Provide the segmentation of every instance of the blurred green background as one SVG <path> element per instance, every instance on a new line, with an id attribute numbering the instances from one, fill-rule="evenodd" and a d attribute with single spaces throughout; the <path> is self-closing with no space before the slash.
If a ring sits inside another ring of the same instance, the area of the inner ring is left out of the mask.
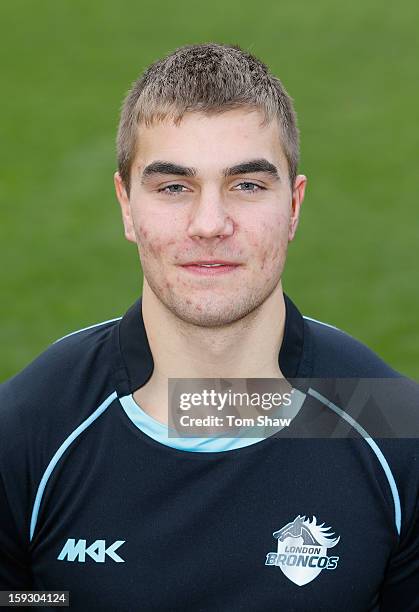
<path id="1" fill-rule="evenodd" d="M 128 86 L 149 63 L 181 45 L 209 41 L 235 43 L 261 57 L 281 79 L 295 101 L 302 137 L 302 159 L 300 170 L 310 178 L 297 239 L 291 247 L 283 286 L 304 314 L 338 326 L 367 344 L 398 370 L 419 379 L 418 192 L 417 154 L 418 142 L 417 111 L 419 107 L 418 42 L 419 4 L 414 0 L 394 4 L 368 0 L 346 3 L 329 0 L 282 2 L 253 2 L 242 0 L 204 3 L 180 0 L 176 3 L 93 0 L 17 0 L 1 4 L 1 166 L 1 330 L 0 379 L 5 379 L 21 369 L 55 339 L 74 330 L 123 314 L 141 292 L 141 275 L 135 247 L 124 240 L 112 179 L 115 166 L 114 141 L 120 105 Z"/>

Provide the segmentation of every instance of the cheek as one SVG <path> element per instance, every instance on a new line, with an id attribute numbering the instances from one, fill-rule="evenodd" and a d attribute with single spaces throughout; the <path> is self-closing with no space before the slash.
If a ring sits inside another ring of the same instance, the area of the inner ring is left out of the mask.
<path id="1" fill-rule="evenodd" d="M 174 243 L 174 240 L 165 240 L 165 238 L 161 232 L 153 232 L 152 228 L 143 224 L 139 224 L 137 233 L 139 250 L 142 255 L 149 255 L 155 257 L 160 257 L 167 246 Z"/>
<path id="2" fill-rule="evenodd" d="M 168 221 L 167 214 L 153 214 L 146 207 L 145 210 L 138 214 L 135 220 L 135 227 L 139 250 L 145 256 L 149 256 L 159 258 L 169 256 L 178 241 L 179 229 L 179 219 L 173 214 Z"/>
<path id="3" fill-rule="evenodd" d="M 261 224 L 261 231 L 251 236 L 249 242 L 255 254 L 261 269 L 270 274 L 278 265 L 282 265 L 285 257 L 288 243 L 288 219 L 285 215 L 277 218 L 270 223 L 263 221 Z"/>

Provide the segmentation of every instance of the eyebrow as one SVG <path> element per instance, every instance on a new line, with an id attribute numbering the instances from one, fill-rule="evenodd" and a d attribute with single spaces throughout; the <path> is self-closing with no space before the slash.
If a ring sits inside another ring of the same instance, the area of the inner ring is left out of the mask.
<path id="1" fill-rule="evenodd" d="M 142 183 L 148 178 L 153 175 L 160 174 L 184 176 L 188 177 L 192 177 L 196 176 L 196 169 L 183 166 L 169 162 L 161 161 L 154 161 L 145 167 L 142 173 Z"/>
<path id="2" fill-rule="evenodd" d="M 222 172 L 224 177 L 228 177 L 242 174 L 255 173 L 267 173 L 274 179 L 279 180 L 279 175 L 277 167 L 264 158 L 260 158 L 242 162 L 231 167 L 224 168 Z M 191 167 L 187 167 L 169 162 L 163 161 L 154 161 L 145 167 L 142 173 L 141 182 L 144 183 L 150 177 L 154 175 L 172 175 L 190 177 L 195 177 L 197 174 L 197 170 Z"/>
<path id="3" fill-rule="evenodd" d="M 279 179 L 279 174 L 276 166 L 267 160 L 263 158 L 259 159 L 256 159 L 243 162 L 229 168 L 226 168 L 222 171 L 225 177 L 233 176 L 241 174 L 256 173 L 266 173 L 271 175 L 274 179 Z"/>

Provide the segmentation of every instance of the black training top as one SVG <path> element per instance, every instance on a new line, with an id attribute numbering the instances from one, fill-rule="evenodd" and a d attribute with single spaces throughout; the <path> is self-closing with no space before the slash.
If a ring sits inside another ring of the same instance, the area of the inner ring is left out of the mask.
<path id="1" fill-rule="evenodd" d="M 417 424 L 418 395 L 415 383 L 401 377 L 369 349 L 340 330 L 302 316 L 286 295 L 286 323 L 278 364 L 285 377 L 305 394 L 295 427 L 243 446 L 224 446 L 214 439 L 200 447 L 162 439 L 156 422 L 136 405 L 131 394 L 146 383 L 154 370 L 139 299 L 123 317 L 76 332 L 56 342 L 25 369 L 0 387 L 0 590 L 70 590 L 70 609 L 92 611 L 265 612 L 269 610 L 293 611 L 408 612 L 419 611 L 419 447 L 417 437 L 372 436 L 367 427 L 385 414 L 383 429 L 393 415 Z M 392 379 L 398 391 L 361 409 L 364 398 L 354 380 L 361 379 Z M 343 422 L 351 428 L 351 436 L 334 436 Z M 336 385 L 338 378 L 349 379 L 348 387 Z"/>

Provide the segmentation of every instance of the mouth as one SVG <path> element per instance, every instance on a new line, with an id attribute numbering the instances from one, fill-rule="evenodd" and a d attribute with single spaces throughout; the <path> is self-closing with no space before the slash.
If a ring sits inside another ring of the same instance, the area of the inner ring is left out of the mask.
<path id="1" fill-rule="evenodd" d="M 241 264 L 225 261 L 216 260 L 212 261 L 197 261 L 184 264 L 181 267 L 186 271 L 190 273 L 207 276 L 216 276 L 225 274 L 230 273 L 234 271 L 239 268 Z"/>

